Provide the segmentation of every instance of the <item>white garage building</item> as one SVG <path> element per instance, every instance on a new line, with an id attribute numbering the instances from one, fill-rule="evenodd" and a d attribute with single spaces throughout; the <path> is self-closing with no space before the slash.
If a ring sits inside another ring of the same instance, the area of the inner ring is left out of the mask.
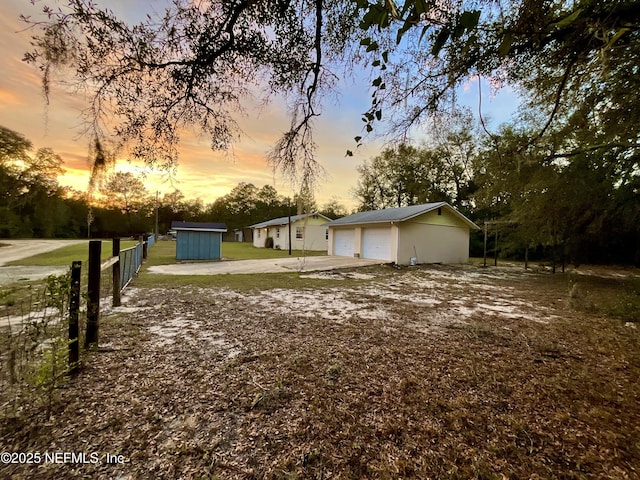
<path id="1" fill-rule="evenodd" d="M 405 207 L 363 212 L 335 220 L 328 224 L 329 230 L 328 254 L 340 256 L 352 256 L 409 265 L 414 257 L 416 263 L 467 263 L 469 256 L 469 237 L 470 229 L 479 229 L 477 225 L 445 202 L 438 202 Z"/>

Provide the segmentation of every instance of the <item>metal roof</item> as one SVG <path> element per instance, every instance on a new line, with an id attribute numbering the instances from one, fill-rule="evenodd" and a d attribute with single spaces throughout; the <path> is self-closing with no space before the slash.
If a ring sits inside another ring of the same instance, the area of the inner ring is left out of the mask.
<path id="1" fill-rule="evenodd" d="M 196 222 L 176 221 L 172 221 L 171 225 L 171 229 L 174 230 L 202 231 L 209 232 L 220 232 L 224 233 L 227 232 L 226 224 L 222 223 L 206 222 Z"/>
<path id="2" fill-rule="evenodd" d="M 261 222 L 248 227 L 251 228 L 263 228 L 271 226 L 287 225 L 289 221 L 289 216 L 285 216 Z M 332 220 L 331 219 L 321 214 L 317 213 L 312 213 L 308 214 L 295 215 L 290 217 L 292 223 L 307 217 L 316 216 L 320 217 L 328 221 Z"/>
<path id="3" fill-rule="evenodd" d="M 445 207 L 472 228 L 478 229 L 478 226 L 462 214 L 445 202 L 437 202 L 397 208 L 393 208 L 371 211 L 361 212 L 332 221 L 327 226 L 338 226 L 360 224 L 377 223 L 402 222 L 423 214 L 441 207 Z"/>

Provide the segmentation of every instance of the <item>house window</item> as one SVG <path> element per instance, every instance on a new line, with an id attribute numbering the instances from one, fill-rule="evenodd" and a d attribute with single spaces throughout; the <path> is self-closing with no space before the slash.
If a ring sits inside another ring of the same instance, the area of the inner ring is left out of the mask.
<path id="1" fill-rule="evenodd" d="M 437 214 L 440 216 L 442 215 L 442 208 L 440 207 L 439 206 Z"/>
<path id="2" fill-rule="evenodd" d="M 279 226 L 276 230 L 276 238 L 280 238 L 280 229 Z"/>
<path id="3" fill-rule="evenodd" d="M 261 231 L 259 228 L 257 231 L 257 238 L 260 238 L 261 236 Z"/>
<path id="4" fill-rule="evenodd" d="M 296 239 L 303 239 L 303 227 L 296 227 Z"/>
<path id="5" fill-rule="evenodd" d="M 325 239 L 328 240 L 329 235 L 329 231 L 327 228 L 325 231 Z"/>

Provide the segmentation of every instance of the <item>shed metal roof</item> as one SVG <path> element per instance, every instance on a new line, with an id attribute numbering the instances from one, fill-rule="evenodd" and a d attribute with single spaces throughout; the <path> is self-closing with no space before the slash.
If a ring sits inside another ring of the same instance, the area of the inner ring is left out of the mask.
<path id="1" fill-rule="evenodd" d="M 227 232 L 226 224 L 222 223 L 208 222 L 196 222 L 176 221 L 172 221 L 171 226 L 171 230 L 195 231 L 214 232 L 219 232 L 223 233 Z"/>
<path id="2" fill-rule="evenodd" d="M 379 223 L 402 222 L 439 208 L 444 207 L 446 208 L 470 226 L 470 228 L 478 229 L 478 226 L 465 216 L 445 202 L 430 203 L 410 206 L 397 208 L 393 208 L 371 211 L 361 212 L 332 221 L 327 225 L 332 226 L 344 226 L 358 224 Z"/>
<path id="3" fill-rule="evenodd" d="M 252 225 L 248 228 L 263 228 L 271 226 L 287 225 L 289 221 L 289 216 L 285 216 L 269 220 Z M 316 216 L 320 217 L 328 221 L 332 220 L 331 219 L 321 214 L 317 213 L 312 213 L 308 214 L 294 215 L 290 217 L 292 223 L 299 220 L 303 219 L 307 217 Z"/>

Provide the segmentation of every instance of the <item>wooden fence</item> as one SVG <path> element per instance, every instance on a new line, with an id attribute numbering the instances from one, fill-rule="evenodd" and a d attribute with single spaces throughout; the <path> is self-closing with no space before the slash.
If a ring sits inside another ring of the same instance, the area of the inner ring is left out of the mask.
<path id="1" fill-rule="evenodd" d="M 143 260 L 147 257 L 148 246 L 153 244 L 154 240 L 153 236 L 141 236 L 137 245 L 123 250 L 120 249 L 120 238 L 112 238 L 112 255 L 105 261 L 101 262 L 102 244 L 100 240 L 90 241 L 89 246 L 88 275 L 87 302 L 87 317 L 84 348 L 89 350 L 98 348 L 98 342 L 100 307 L 100 287 L 102 272 L 110 268 L 112 272 L 111 277 L 113 282 L 112 297 L 112 304 L 115 308 L 121 305 L 121 293 L 126 287 L 139 270 Z M 69 368 L 71 373 L 76 373 L 79 361 L 79 332 L 80 284 L 82 261 L 73 261 L 71 268 L 71 295 L 69 305 Z"/>

